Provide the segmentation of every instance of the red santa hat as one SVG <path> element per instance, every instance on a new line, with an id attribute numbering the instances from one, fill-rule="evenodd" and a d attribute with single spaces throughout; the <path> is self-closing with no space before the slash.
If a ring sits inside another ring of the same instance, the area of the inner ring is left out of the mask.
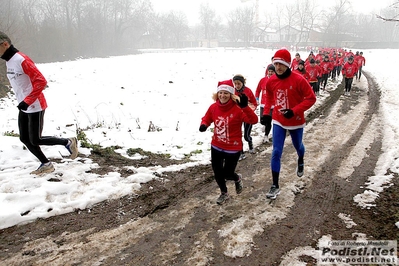
<path id="1" fill-rule="evenodd" d="M 291 59 L 291 55 L 289 51 L 288 50 L 283 48 L 277 51 L 276 52 L 273 58 L 273 64 L 275 63 L 279 63 L 284 65 L 288 67 L 288 68 L 290 67 Z"/>
<path id="2" fill-rule="evenodd" d="M 236 93 L 235 92 L 233 81 L 230 79 L 231 80 L 219 81 L 218 83 L 217 92 L 221 91 L 222 90 L 230 92 L 232 94 Z"/>

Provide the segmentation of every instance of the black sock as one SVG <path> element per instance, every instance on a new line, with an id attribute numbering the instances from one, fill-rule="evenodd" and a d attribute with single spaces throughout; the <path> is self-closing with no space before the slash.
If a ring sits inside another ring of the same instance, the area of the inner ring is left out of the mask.
<path id="1" fill-rule="evenodd" d="M 234 175 L 236 179 L 233 181 L 238 182 L 239 182 L 241 178 L 240 177 L 237 173 L 234 173 Z"/>
<path id="2" fill-rule="evenodd" d="M 277 188 L 279 188 L 279 172 L 276 172 L 272 171 L 273 185 L 274 186 Z"/>
<path id="3" fill-rule="evenodd" d="M 252 150 L 253 148 L 253 144 L 251 140 L 249 143 L 248 141 L 249 149 Z"/>

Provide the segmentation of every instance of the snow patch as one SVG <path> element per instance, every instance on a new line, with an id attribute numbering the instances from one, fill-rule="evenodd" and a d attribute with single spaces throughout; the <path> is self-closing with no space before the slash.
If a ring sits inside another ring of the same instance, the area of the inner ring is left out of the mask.
<path id="1" fill-rule="evenodd" d="M 391 181 L 393 177 L 393 175 L 384 175 L 382 176 L 373 176 L 368 178 L 368 182 L 366 182 L 367 187 L 366 188 L 366 189 L 363 193 L 355 195 L 353 199 L 360 207 L 365 208 L 376 206 L 376 204 L 374 204 L 375 200 L 379 197 L 379 193 L 383 191 L 385 187 L 386 188 L 387 188 L 392 185 Z"/>
<path id="2" fill-rule="evenodd" d="M 338 216 L 339 218 L 343 220 L 346 225 L 347 228 L 352 228 L 352 227 L 357 225 L 350 217 L 350 215 L 342 213 L 341 212 Z"/>

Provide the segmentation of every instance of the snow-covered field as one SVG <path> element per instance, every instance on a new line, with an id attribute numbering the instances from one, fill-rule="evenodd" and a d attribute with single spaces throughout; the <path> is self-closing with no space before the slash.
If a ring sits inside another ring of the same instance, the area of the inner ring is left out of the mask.
<path id="1" fill-rule="evenodd" d="M 37 65 L 48 80 L 49 87 L 44 91 L 49 105 L 45 116 L 44 135 L 55 135 L 65 137 L 75 136 L 77 128 L 83 129 L 91 142 L 105 147 L 115 145 L 123 147 L 117 151 L 126 156 L 127 148 L 139 148 L 156 153 L 166 153 L 176 160 L 191 154 L 192 163 L 177 166 L 142 168 L 134 169 L 137 173 L 122 179 L 118 173 L 111 172 L 101 178 L 92 173 L 87 173 L 90 168 L 95 168 L 96 164 L 83 156 L 74 161 L 66 158 L 55 164 L 56 172 L 43 177 L 36 177 L 28 174 L 40 164 L 23 146 L 17 137 L 7 136 L 17 131 L 17 104 L 13 98 L 0 100 L 1 145 L 0 150 L 0 200 L 1 204 L 0 229 L 21 223 L 73 211 L 107 199 L 117 198 L 139 190 L 141 184 L 154 178 L 153 172 L 171 171 L 198 164 L 208 164 L 210 158 L 209 145 L 212 132 L 198 133 L 199 121 L 212 101 L 211 94 L 215 92 L 217 81 L 227 79 L 239 73 L 247 77 L 247 86 L 254 91 L 274 52 L 262 49 L 240 50 L 213 49 L 202 51 L 171 51 L 163 53 L 149 53 L 100 59 L 99 58 Z M 399 93 L 397 89 L 399 78 L 395 75 L 393 67 L 386 67 L 386 63 L 397 57 L 399 50 L 363 50 L 367 65 L 362 69 L 372 74 L 377 80 L 382 92 L 381 106 L 382 110 L 380 117 L 385 125 L 383 149 L 384 153 L 380 159 L 374 177 L 370 177 L 368 195 L 359 195 L 354 200 L 363 207 L 370 206 L 370 195 L 375 198 L 387 184 L 380 181 L 387 169 L 399 174 L 399 126 L 397 119 L 399 112 Z M 48 158 L 62 158 L 68 154 L 64 146 L 42 147 Z M 151 122 L 160 130 L 153 132 L 147 132 Z M 60 178 L 61 182 L 47 182 L 50 177 Z M 89 154 L 90 150 L 81 148 L 79 152 L 83 155 Z M 259 123 L 252 131 L 262 132 Z M 260 137 L 255 136 L 254 143 L 260 143 Z M 301 52 L 303 58 L 307 56 L 307 52 Z"/>

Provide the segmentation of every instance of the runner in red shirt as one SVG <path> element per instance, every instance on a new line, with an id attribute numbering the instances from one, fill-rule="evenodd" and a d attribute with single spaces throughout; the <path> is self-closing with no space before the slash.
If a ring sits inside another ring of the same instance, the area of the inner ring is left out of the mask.
<path id="1" fill-rule="evenodd" d="M 255 111 L 257 107 L 258 104 L 256 99 L 251 89 L 246 86 L 245 87 L 246 81 L 246 79 L 240 74 L 236 74 L 232 79 L 223 81 L 223 83 L 228 84 L 234 87 L 235 89 L 235 95 L 239 96 L 243 94 L 247 95 L 248 101 L 248 105 L 251 109 Z M 244 123 L 244 139 L 248 142 L 249 150 L 250 153 L 255 153 L 255 151 L 253 145 L 251 134 L 252 128 L 252 124 L 246 123 Z M 243 150 L 240 159 L 241 160 L 246 158 L 244 151 Z"/>
<path id="2" fill-rule="evenodd" d="M 298 53 L 296 53 L 295 57 L 292 61 L 291 66 L 291 70 L 295 70 L 297 69 L 300 62 L 303 61 L 300 57 L 300 54 Z"/>
<path id="3" fill-rule="evenodd" d="M 235 95 L 235 88 L 225 82 L 219 82 L 217 92 L 213 96 L 215 103 L 211 104 L 201 121 L 199 131 L 204 132 L 213 122 L 214 126 L 213 135 L 211 143 L 211 156 L 212 168 L 214 172 L 215 179 L 220 189 L 221 193 L 217 200 L 217 204 L 223 204 L 229 197 L 226 184 L 226 180 L 234 180 L 237 194 L 242 192 L 243 186 L 241 174 L 234 173 L 243 147 L 242 138 L 242 123 L 255 124 L 258 122 L 258 117 L 248 105 L 248 98 L 244 93 L 239 96 Z"/>
<path id="4" fill-rule="evenodd" d="M 310 60 L 310 65 L 305 67 L 306 71 L 307 72 L 309 76 L 308 80 L 313 90 L 316 95 L 319 95 L 319 79 L 321 75 L 321 70 L 320 66 L 316 65 L 316 63 L 314 59 Z"/>
<path id="5" fill-rule="evenodd" d="M 358 57 L 355 59 L 358 67 L 358 70 L 356 74 L 356 79 L 359 80 L 360 80 L 362 73 L 362 67 L 365 66 L 365 59 L 363 55 L 363 52 L 360 52 Z"/>
<path id="6" fill-rule="evenodd" d="M 333 66 L 329 59 L 329 55 L 325 55 L 323 60 L 320 63 L 320 65 L 322 72 L 320 86 L 321 86 L 323 91 L 325 91 L 326 86 L 328 79 L 328 77 L 333 68 Z"/>
<path id="7" fill-rule="evenodd" d="M 298 65 L 297 69 L 292 72 L 294 72 L 298 73 L 303 76 L 306 80 L 309 80 L 309 74 L 307 73 L 304 65 L 306 63 L 302 60 L 301 60 Z"/>
<path id="8" fill-rule="evenodd" d="M 275 68 L 273 64 L 269 64 L 267 68 L 267 75 L 260 80 L 257 87 L 255 95 L 255 96 L 258 100 L 261 93 L 261 97 L 260 106 L 260 119 L 262 119 L 264 111 L 264 106 L 266 102 L 266 90 L 267 82 L 271 76 L 275 74 Z M 266 119 L 268 119 L 265 123 L 265 133 L 263 141 L 264 143 L 268 143 L 269 142 L 269 138 L 268 136 L 271 130 L 272 126 L 272 124 L 271 115 L 273 110 L 273 106 L 272 105 L 269 114 L 270 116 L 266 116 Z"/>
<path id="9" fill-rule="evenodd" d="M 300 178 L 304 173 L 304 160 L 305 148 L 302 141 L 303 135 L 303 130 L 306 123 L 304 113 L 307 110 L 316 102 L 316 97 L 309 83 L 300 75 L 291 71 L 290 66 L 291 56 L 288 50 L 284 49 L 280 49 L 274 54 L 273 63 L 277 73 L 271 77 L 268 82 L 266 88 L 266 103 L 264 109 L 264 118 L 267 114 L 273 104 L 274 106 L 272 115 L 273 127 L 273 148 L 271 160 L 271 170 L 273 183 L 266 197 L 274 200 L 280 192 L 279 185 L 279 179 L 281 164 L 281 160 L 285 139 L 288 131 L 291 137 L 293 145 L 297 152 L 298 158 L 297 162 L 298 164 L 296 173 Z M 266 120 L 262 118 L 261 123 L 263 124 Z"/>
<path id="10" fill-rule="evenodd" d="M 351 56 L 348 58 L 348 62 L 345 63 L 342 69 L 342 73 L 344 77 L 345 85 L 345 91 L 344 95 L 346 96 L 350 96 L 351 87 L 352 87 L 353 78 L 355 75 L 358 69 L 357 65 L 354 61 L 354 57 L 352 56 Z"/>

